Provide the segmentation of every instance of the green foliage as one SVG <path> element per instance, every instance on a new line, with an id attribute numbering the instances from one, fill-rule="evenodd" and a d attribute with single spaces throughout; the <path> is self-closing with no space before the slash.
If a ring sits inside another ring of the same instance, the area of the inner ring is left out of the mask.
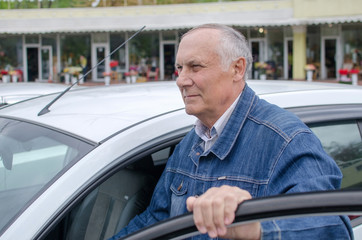
<path id="1" fill-rule="evenodd" d="M 74 7 L 78 5 L 81 7 L 84 5 L 84 2 L 88 2 L 90 1 L 84 0 L 53 0 L 55 1 L 48 0 L 44 0 L 40 1 L 34 0 L 35 1 L 25 0 L 21 1 L 17 0 L 13 1 L 9 0 L 5 2 L 1 1 L 0 4 L 0 9 L 26 9 L 47 8 L 67 8 Z"/>
<path id="2" fill-rule="evenodd" d="M 48 8 L 74 8 L 91 7 L 91 3 L 95 0 L 53 0 L 55 1 L 47 0 L 41 0 L 43 1 L 36 0 L 30 1 L 32 0 L 21 0 L 23 1 L 15 0 L 8 0 L 4 1 L 0 1 L 0 9 L 25 9 Z M 101 0 L 98 7 L 122 6 L 143 5 L 155 5 L 174 4 L 197 3 L 215 2 L 219 2 L 219 0 L 104 0 L 106 1 Z M 230 1 L 245 1 L 243 0 L 220 0 L 225 2 Z"/>

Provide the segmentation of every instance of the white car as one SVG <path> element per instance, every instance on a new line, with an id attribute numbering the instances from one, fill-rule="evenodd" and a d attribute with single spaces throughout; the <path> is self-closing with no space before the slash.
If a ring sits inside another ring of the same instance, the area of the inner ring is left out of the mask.
<path id="1" fill-rule="evenodd" d="M 17 82 L 19 83 L 14 83 L 0 84 L 0 106 L 11 104 L 24 100 L 43 95 L 60 92 L 66 89 L 68 86 L 64 84 L 51 83 L 35 82 Z"/>
<path id="2" fill-rule="evenodd" d="M 0 108 L 0 214 L 0 240 L 7 239 L 105 239 L 117 232 L 136 214 L 143 211 L 142 207 L 147 205 L 155 183 L 174 147 L 193 126 L 196 117 L 187 115 L 178 89 L 174 81 L 128 85 L 115 85 L 73 90 L 66 93 L 59 98 L 57 94 L 47 95 Z M 353 191 L 322 193 L 307 193 L 294 196 L 278 196 L 274 198 L 249 200 L 241 205 L 236 222 L 244 222 L 309 214 L 343 214 L 357 216 L 362 214 L 362 139 L 362 88 L 344 85 L 285 81 L 251 81 L 247 83 L 262 98 L 294 112 L 317 134 L 327 152 L 336 160 L 344 175 L 342 187 Z M 189 214 L 175 219 L 171 219 L 133 235 L 128 239 L 180 239 L 197 233 Z M 362 218 L 352 217 L 355 239 L 362 239 Z M 134 202 L 143 203 L 136 208 Z M 273 201 L 269 205 L 262 201 Z"/>

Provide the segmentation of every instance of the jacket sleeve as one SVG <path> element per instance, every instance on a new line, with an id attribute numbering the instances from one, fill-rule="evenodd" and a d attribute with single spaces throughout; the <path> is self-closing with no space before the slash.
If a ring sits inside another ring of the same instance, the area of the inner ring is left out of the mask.
<path id="1" fill-rule="evenodd" d="M 277 163 L 279 166 L 272 174 L 271 183 L 265 194 L 270 195 L 329 190 L 340 189 L 342 174 L 339 168 L 333 159 L 326 154 L 318 138 L 312 132 L 301 132 L 293 137 L 288 143 L 281 154 Z M 304 217 L 289 219 L 262 222 L 262 240 L 277 239 L 353 239 L 353 234 L 348 217 L 344 216 L 319 216 L 317 217 Z"/>

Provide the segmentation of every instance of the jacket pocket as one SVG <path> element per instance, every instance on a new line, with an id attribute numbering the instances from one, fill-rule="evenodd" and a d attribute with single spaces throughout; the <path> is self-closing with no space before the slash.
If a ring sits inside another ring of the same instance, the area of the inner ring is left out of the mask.
<path id="1" fill-rule="evenodd" d="M 186 204 L 187 195 L 188 189 L 188 182 L 182 177 L 176 177 L 172 182 L 170 187 L 171 193 L 172 191 L 171 202 L 170 217 L 172 217 L 180 215 L 186 212 L 187 211 Z"/>
<path id="2" fill-rule="evenodd" d="M 188 185 L 186 181 L 184 181 L 184 179 L 180 177 L 174 179 L 170 187 L 170 188 L 174 195 L 181 196 L 187 193 L 187 187 Z"/>

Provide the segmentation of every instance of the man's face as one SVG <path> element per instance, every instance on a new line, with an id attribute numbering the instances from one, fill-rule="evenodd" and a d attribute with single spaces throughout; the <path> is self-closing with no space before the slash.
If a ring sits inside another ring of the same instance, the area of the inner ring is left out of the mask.
<path id="1" fill-rule="evenodd" d="M 219 31 L 212 29 L 200 29 L 186 35 L 180 43 L 176 59 L 176 67 L 179 73 L 177 84 L 181 92 L 185 105 L 186 112 L 199 118 L 206 126 L 211 127 L 233 102 L 235 98 L 233 87 L 233 70 L 231 66 L 227 69 L 222 69 L 220 58 L 216 51 L 219 44 Z"/>

